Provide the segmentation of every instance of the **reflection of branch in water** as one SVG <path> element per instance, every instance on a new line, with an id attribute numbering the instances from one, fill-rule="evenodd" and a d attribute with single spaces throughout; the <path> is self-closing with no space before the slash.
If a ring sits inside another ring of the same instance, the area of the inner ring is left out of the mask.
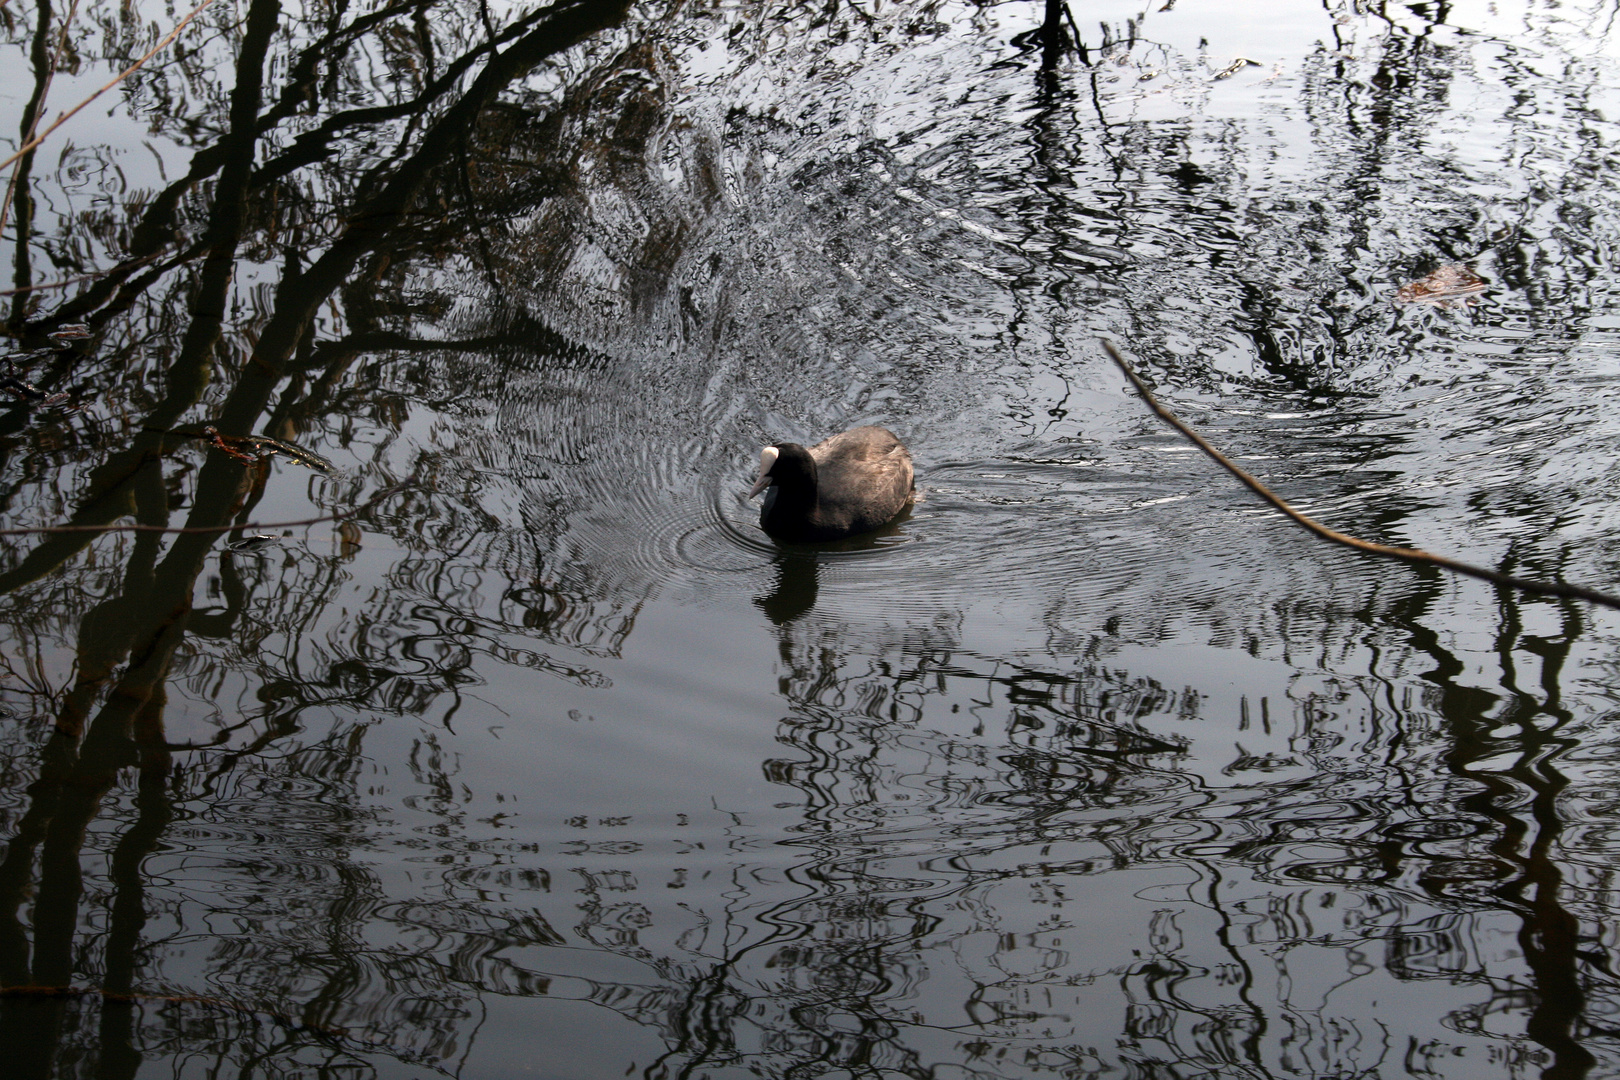
<path id="1" fill-rule="evenodd" d="M 52 9 L 48 3 L 36 4 L 37 27 L 30 52 L 35 71 L 34 92 L 24 108 L 22 138 L 26 142 L 33 138 L 55 73 L 58 69 L 67 44 L 68 32 L 77 9 L 77 0 L 73 0 L 59 32 L 55 49 L 47 55 L 45 45 L 49 32 Z M 0 235 L 4 231 L 15 198 L 19 193 L 14 282 L 18 287 L 26 287 L 31 275 L 32 198 L 28 186 L 33 157 L 30 153 L 17 162 L 8 179 L 3 198 L 0 202 Z M 19 300 L 14 306 L 11 322 L 15 325 L 21 322 L 26 305 Z"/>
<path id="2" fill-rule="evenodd" d="M 0 290 L 0 297 L 12 297 L 34 292 L 49 291 L 66 288 L 89 281 L 98 279 L 114 274 L 125 274 L 157 259 L 162 252 L 156 252 L 139 258 L 128 260 L 106 269 L 55 280 L 7 290 Z"/>
<path id="3" fill-rule="evenodd" d="M 176 527 L 147 524 L 112 525 L 62 525 L 0 530 L 0 536 L 11 536 L 84 532 L 103 533 L 125 532 L 194 535 L 212 535 L 239 530 L 248 531 L 253 530 L 260 531 L 309 525 L 354 518 L 362 515 L 385 499 L 414 485 L 417 479 L 413 476 L 378 492 L 362 503 L 350 509 L 316 517 L 289 521 L 234 523 L 221 525 Z"/>
<path id="4" fill-rule="evenodd" d="M 188 306 L 190 319 L 180 343 L 179 354 L 169 370 L 165 395 L 147 414 L 143 427 L 169 428 L 202 397 L 211 377 L 238 246 L 247 218 L 248 185 L 266 55 L 279 20 L 279 5 L 258 0 L 250 6 L 239 47 L 237 82 L 231 94 L 230 127 L 218 144 L 228 153 L 210 208 L 202 244 L 207 252 Z M 123 514 L 128 482 L 148 467 L 160 444 L 145 430 L 125 449 L 89 473 L 88 491 L 66 532 L 58 529 L 0 578 L 0 592 L 8 592 L 51 571 L 88 545 L 99 530 L 83 526 L 105 525 Z M 205 469 L 201 477 L 236 488 L 241 476 L 225 479 L 215 469 Z M 252 427 L 249 421 L 226 430 L 245 431 Z M 148 531 L 125 526 L 125 531 Z"/>
<path id="5" fill-rule="evenodd" d="M 142 940 L 147 902 L 141 867 L 173 815 L 163 791 L 168 762 L 162 722 L 178 648 L 191 627 L 191 602 L 199 572 L 219 533 L 291 524 L 222 524 L 242 511 L 242 470 L 229 461 L 211 460 L 199 472 L 187 526 L 168 527 L 169 495 L 159 469 L 161 442 L 146 431 L 92 473 L 75 523 L 65 530 L 79 542 L 106 530 L 135 532 L 121 590 L 91 609 L 80 628 L 78 682 L 65 697 L 41 776 L 29 789 L 29 803 L 0 863 L 0 968 L 5 981 L 66 988 L 75 965 L 91 947 L 78 934 L 91 898 L 80 863 L 106 794 L 131 764 L 140 768 L 139 816 L 114 850 L 112 920 L 104 929 L 107 1002 L 121 1007 L 103 1010 L 101 1062 L 132 1072 L 126 989 L 151 942 Z M 260 86 L 258 70 L 277 24 L 275 0 L 254 0 L 241 41 L 230 134 L 220 144 L 230 150 L 213 194 L 199 280 L 180 305 L 192 318 L 177 359 L 164 374 L 167 394 L 145 418 L 148 425 L 169 429 L 222 368 L 218 347 L 232 270 L 245 224 Z M 404 163 L 380 196 L 362 204 L 370 215 L 339 240 L 340 256 L 302 276 L 288 270 L 294 284 L 279 295 L 269 323 L 284 346 L 307 342 L 311 311 L 330 294 L 315 289 L 348 273 L 360 255 L 387 243 L 441 155 L 431 144 Z M 593 30 L 616 13 L 612 5 L 565 4 L 519 22 L 523 40 L 493 62 L 458 108 L 464 128 L 500 89 L 538 60 Z M 260 355 L 260 366 L 230 386 L 224 404 L 237 422 L 220 424 L 227 431 L 250 431 L 276 384 L 287 352 Z M 39 1058 L 25 1075 L 50 1076 L 66 1012 L 56 1008 L 45 1031 L 7 1039 L 41 1010 L 15 1002 L 0 1008 L 0 1043 L 24 1046 Z M 39 578 L 79 547 L 50 540 L 4 578 L 8 587 Z M 345 941 L 357 936 L 349 924 L 368 909 L 353 900 L 364 890 L 344 879 L 350 893 L 335 907 L 333 937 Z M 353 1005 L 346 970 L 318 995 L 305 1019 Z M 259 748 L 296 730 L 296 715 L 273 699 Z M 32 906 L 34 955 L 17 913 L 35 888 L 40 902 Z M 305 522 L 351 517 L 405 486 L 375 494 L 363 507 Z M 105 523 L 127 514 L 133 495 L 137 525 L 112 527 Z M 108 682 L 113 682 L 94 721 L 84 720 Z M 157 539 L 164 534 L 181 537 L 163 554 Z M 206 628 L 229 629 L 230 611 Z M 298 381 L 282 399 L 296 399 L 303 385 Z"/>
<path id="6" fill-rule="evenodd" d="M 1534 791 L 1529 813 L 1536 829 L 1521 859 L 1522 877 L 1504 883 L 1496 891 L 1528 906 L 1529 916 L 1520 927 L 1519 940 L 1539 994 L 1526 1023 L 1526 1034 L 1555 1053 L 1555 1064 L 1542 1075 L 1549 1080 L 1584 1076 L 1596 1059 L 1573 1035 L 1585 1012 L 1586 998 L 1579 975 L 1581 954 L 1579 921 L 1559 900 L 1564 874 L 1554 855 L 1565 828 L 1558 809 L 1558 799 L 1570 782 L 1554 765 L 1558 754 L 1573 747 L 1576 741 L 1557 732 L 1574 718 L 1563 704 L 1559 676 L 1570 649 L 1583 630 L 1578 612 L 1565 605 L 1560 639 L 1525 636 L 1515 597 L 1502 595 L 1503 621 L 1496 641 L 1504 688 L 1513 694 L 1512 704 L 1494 723 L 1517 723 L 1525 747 L 1509 773 Z M 1516 644 L 1540 657 L 1543 701 L 1519 688 L 1512 653 Z M 1538 725 L 1538 718 L 1551 716 L 1552 725 Z M 1504 836 L 1504 843 L 1517 837 L 1511 828 Z M 1528 899 L 1522 896 L 1525 886 L 1535 887 Z"/>
<path id="7" fill-rule="evenodd" d="M 214 2 L 214 0 L 203 0 L 203 2 L 186 15 L 177 25 L 148 52 L 114 78 L 70 110 L 62 114 L 45 130 L 27 142 L 9 158 L 0 163 L 0 169 L 8 166 L 37 147 L 59 127 L 99 97 L 145 65 L 154 56 L 168 46 L 193 19 Z"/>
<path id="8" fill-rule="evenodd" d="M 1498 696 L 1458 683 L 1469 667 L 1442 645 L 1439 636 L 1412 617 L 1399 621 L 1410 632 L 1413 645 L 1434 658 L 1438 667 L 1426 677 L 1440 688 L 1439 709 L 1450 725 L 1451 746 L 1444 759 L 1453 774 L 1480 788 L 1460 801 L 1462 809 L 1496 823 L 1500 831 L 1490 845 L 1491 854 L 1520 870 L 1518 875 L 1489 889 L 1520 921 L 1518 940 L 1536 993 L 1526 1002 L 1517 986 L 1499 987 L 1501 980 L 1485 979 L 1493 988 L 1493 1000 L 1465 1013 L 1470 1018 L 1503 1008 L 1525 1012 L 1525 1035 L 1553 1053 L 1554 1063 L 1541 1076 L 1567 1080 L 1586 1076 L 1596 1060 L 1575 1034 L 1587 1011 L 1581 967 L 1603 969 L 1606 960 L 1597 947 L 1583 955 L 1578 919 L 1559 898 L 1564 874 L 1557 855 L 1565 827 L 1557 803 L 1570 782 L 1552 763 L 1576 742 L 1558 731 L 1574 717 L 1562 703 L 1558 675 L 1582 629 L 1577 611 L 1563 605 L 1563 633 L 1558 640 L 1525 635 L 1514 594 L 1500 589 L 1502 619 L 1496 639 L 1502 686 L 1512 695 L 1505 708 L 1498 711 Z M 1542 699 L 1519 688 L 1512 655 L 1517 646 L 1541 657 Z M 1494 734 L 1505 724 L 1516 724 L 1515 761 L 1503 770 L 1486 764 L 1503 755 L 1503 738 Z M 1525 789 L 1531 792 L 1528 821 L 1522 813 Z M 1554 723 L 1543 726 L 1536 722 L 1549 716 Z"/>
<path id="9" fill-rule="evenodd" d="M 250 1006 L 224 998 L 190 994 L 163 994 L 113 990 L 95 987 L 25 985 L 0 987 L 0 1000 L 53 1000 L 96 999 L 108 1003 L 134 1005 L 153 1003 L 201 1005 L 211 1009 L 252 1017 L 264 1017 L 288 1031 L 313 1034 L 370 1050 L 378 1049 L 400 1054 L 400 1048 L 386 1041 L 361 1039 L 343 1029 L 309 1022 L 291 1014 Z M 412 1061 L 415 1066 L 426 1066 L 443 1075 L 453 1075 L 446 1070 L 420 1061 Z"/>
<path id="10" fill-rule="evenodd" d="M 1395 547 L 1362 540 L 1329 528 L 1299 511 L 1276 495 L 1256 478 L 1233 462 L 1157 401 L 1147 386 L 1136 374 L 1111 342 L 1104 340 L 1102 346 L 1153 412 L 1190 440 L 1200 449 L 1269 504 L 1309 531 L 1325 539 L 1364 552 L 1416 564 L 1433 566 L 1500 585 L 1536 594 L 1576 598 L 1620 610 L 1620 597 L 1579 586 L 1556 582 L 1541 582 L 1510 575 L 1419 550 Z"/>
<path id="11" fill-rule="evenodd" d="M 1271 1027 L 1265 1007 L 1255 998 L 1259 980 L 1243 946 L 1252 944 L 1220 893 L 1225 880 L 1216 860 L 1183 856 L 1187 866 L 1196 867 L 1207 888 L 1204 900 L 1197 899 L 1197 881 L 1185 885 L 1188 900 L 1212 913 L 1217 921 L 1212 936 L 1229 961 L 1213 969 L 1193 958 L 1184 960 L 1178 934 L 1169 948 L 1157 947 L 1122 974 L 1121 984 L 1129 1002 L 1124 1033 L 1136 1051 L 1135 1061 L 1164 1060 L 1164 1050 L 1148 1050 L 1143 1043 L 1159 1043 L 1180 1064 L 1199 1073 L 1216 1061 L 1225 1066 L 1220 1075 L 1271 1076 L 1264 1064 L 1264 1039 Z M 1205 1000 L 1202 992 L 1184 993 L 1183 982 L 1212 979 L 1218 986 L 1230 986 L 1238 1004 Z M 1278 1004 L 1282 1027 L 1297 1037 L 1314 1029 L 1308 1018 L 1298 1024 L 1285 994 Z M 1129 982 L 1139 978 L 1143 986 L 1142 1001 L 1131 993 Z M 1150 933 L 1149 941 L 1157 941 L 1163 934 Z"/>

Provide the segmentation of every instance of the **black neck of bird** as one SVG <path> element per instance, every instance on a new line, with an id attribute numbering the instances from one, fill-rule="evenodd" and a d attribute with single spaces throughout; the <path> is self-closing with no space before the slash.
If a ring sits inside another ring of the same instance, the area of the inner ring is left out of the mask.
<path id="1" fill-rule="evenodd" d="M 776 445 L 779 455 L 771 470 L 772 479 L 779 488 L 781 496 L 814 497 L 817 484 L 817 473 L 815 461 L 802 445 L 789 443 Z"/>

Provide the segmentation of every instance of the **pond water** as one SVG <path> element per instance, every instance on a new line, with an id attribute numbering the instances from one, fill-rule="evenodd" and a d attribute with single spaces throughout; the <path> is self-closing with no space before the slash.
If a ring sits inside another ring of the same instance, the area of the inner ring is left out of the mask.
<path id="1" fill-rule="evenodd" d="M 12 366 L 0 424 L 0 528 L 87 527 L 0 537 L 0 1035 L 10 1077 L 1079 1078 L 1620 1077 L 1620 616 L 1329 547 L 1282 520 L 1146 411 L 1098 346 L 1115 340 L 1173 409 L 1299 507 L 1341 530 L 1544 579 L 1620 589 L 1620 6 L 1615 3 L 1075 2 L 1082 54 L 1044 64 L 1037 2 L 679 3 L 217 0 L 129 79 L 65 123 L 21 164 L 3 235 Z M 780 548 L 743 498 L 762 445 L 874 422 L 900 433 L 917 459 L 919 497 L 909 517 L 857 543 Z M 1 8 L 5 153 L 142 56 L 186 13 L 148 0 L 16 0 Z M 1462 265 L 1484 289 L 1410 303 L 1397 290 Z M 330 458 L 329 471 L 237 441 L 256 433 Z"/>

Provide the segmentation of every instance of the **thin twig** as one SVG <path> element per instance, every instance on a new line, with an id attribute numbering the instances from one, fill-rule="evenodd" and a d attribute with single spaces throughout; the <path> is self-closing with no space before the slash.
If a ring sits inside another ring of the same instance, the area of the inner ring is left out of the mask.
<path id="1" fill-rule="evenodd" d="M 140 68 L 149 60 L 173 41 L 178 35 L 195 17 L 212 4 L 215 0 L 205 0 L 189 13 L 163 38 L 147 53 L 94 93 L 67 112 L 62 114 L 43 132 L 34 137 L 9 158 L 0 163 L 0 169 L 7 167 L 38 146 L 62 124 Z"/>
<path id="2" fill-rule="evenodd" d="M 149 263 L 162 256 L 163 250 L 134 260 L 130 260 L 109 268 L 68 278 L 7 290 L 0 291 L 0 297 L 10 297 L 32 292 L 67 288 L 80 283 L 101 278 L 111 274 L 132 270 Z M 1 227 L 4 220 L 0 220 Z"/>
<path id="3" fill-rule="evenodd" d="M 1620 609 L 1620 597 L 1579 586 L 1558 582 L 1543 582 L 1518 577 L 1415 549 L 1395 547 L 1362 540 L 1331 529 L 1297 510 L 1271 491 L 1256 478 L 1226 457 L 1196 432 L 1160 404 L 1110 341 L 1102 340 L 1101 345 L 1153 412 L 1181 433 L 1257 495 L 1298 524 L 1320 537 L 1357 550 L 1410 563 L 1433 566 L 1500 585 L 1536 594 L 1577 598 L 1614 609 Z"/>
<path id="4" fill-rule="evenodd" d="M 68 35 L 75 17 L 78 0 L 73 0 L 59 32 L 56 46 L 48 61 L 34 113 L 30 120 L 25 140 L 33 140 L 40 118 L 43 114 L 51 85 L 65 51 Z M 15 194 L 22 167 L 20 163 L 11 172 L 0 207 L 0 234 L 4 231 Z M 19 245 L 27 239 L 19 236 Z"/>
<path id="5" fill-rule="evenodd" d="M 376 493 L 366 501 L 348 510 L 312 518 L 290 521 L 261 523 L 255 522 L 203 527 L 171 527 L 140 524 L 118 525 L 64 525 L 8 529 L 0 529 L 0 536 L 93 532 L 97 533 L 134 532 L 172 534 L 216 534 L 240 530 L 262 531 L 303 526 L 358 517 L 383 500 L 413 485 L 417 479 L 412 476 L 399 483 Z"/>

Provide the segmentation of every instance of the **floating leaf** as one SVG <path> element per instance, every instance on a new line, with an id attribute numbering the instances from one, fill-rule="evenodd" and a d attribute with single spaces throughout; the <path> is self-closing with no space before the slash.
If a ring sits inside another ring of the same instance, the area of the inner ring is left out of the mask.
<path id="1" fill-rule="evenodd" d="M 1460 264 L 1440 267 L 1421 280 L 1403 286 L 1396 292 L 1396 301 L 1406 303 L 1422 302 L 1443 303 L 1454 299 L 1474 296 L 1485 290 L 1487 283 L 1468 267 Z"/>
<path id="2" fill-rule="evenodd" d="M 1213 76 L 1216 81 L 1227 79 L 1231 77 L 1248 66 L 1261 66 L 1259 62 L 1242 57 L 1238 57 L 1229 65 Z"/>
<path id="3" fill-rule="evenodd" d="M 71 341 L 89 339 L 92 335 L 90 328 L 84 324 L 66 324 L 47 335 L 51 340 L 63 345 Z"/>

